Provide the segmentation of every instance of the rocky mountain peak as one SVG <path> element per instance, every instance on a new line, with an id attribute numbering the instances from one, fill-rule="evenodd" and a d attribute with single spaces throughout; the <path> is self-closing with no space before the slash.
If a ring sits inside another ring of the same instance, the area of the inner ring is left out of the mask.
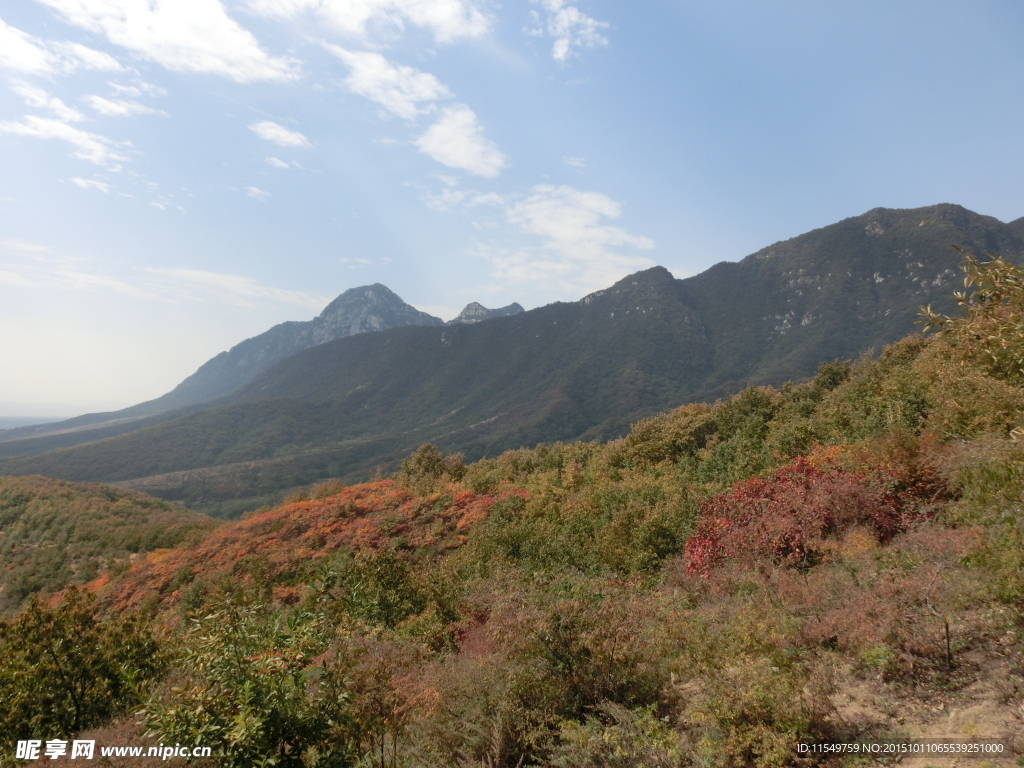
<path id="1" fill-rule="evenodd" d="M 330 303 L 318 317 L 313 320 L 310 332 L 313 346 L 339 338 L 365 332 L 383 330 L 392 327 L 410 325 L 442 325 L 443 321 L 406 304 L 402 299 L 384 285 L 376 284 L 349 289 Z"/>
<path id="2" fill-rule="evenodd" d="M 522 306 L 515 302 L 502 308 L 490 309 L 476 302 L 470 302 L 457 317 L 447 323 L 450 324 L 475 323 L 494 318 L 519 314 L 525 311 Z"/>

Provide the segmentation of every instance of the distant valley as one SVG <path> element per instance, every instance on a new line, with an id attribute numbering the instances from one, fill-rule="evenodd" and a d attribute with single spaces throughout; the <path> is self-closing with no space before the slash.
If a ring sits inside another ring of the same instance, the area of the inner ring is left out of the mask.
<path id="1" fill-rule="evenodd" d="M 948 312 L 959 275 L 953 243 L 978 254 L 993 253 L 1018 261 L 1024 254 L 1024 218 L 1007 224 L 952 204 L 909 210 L 878 209 L 768 247 L 736 263 L 721 263 L 694 277 L 678 280 L 660 266 L 632 275 L 577 302 L 557 303 L 525 312 L 517 304 L 496 311 L 472 304 L 450 324 L 413 309 L 381 284 L 347 291 L 309 323 L 284 323 L 213 358 L 166 396 L 116 413 L 90 416 L 44 426 L 48 434 L 32 436 L 25 428 L 0 432 L 0 474 L 39 474 L 68 480 L 112 482 L 227 517 L 279 497 L 283 490 L 329 477 L 353 480 L 393 470 L 402 456 L 426 441 L 474 459 L 542 441 L 614 438 L 638 419 L 685 402 L 714 399 L 750 384 L 777 384 L 810 376 L 821 362 L 880 348 L 913 331 L 919 305 L 930 303 Z"/>

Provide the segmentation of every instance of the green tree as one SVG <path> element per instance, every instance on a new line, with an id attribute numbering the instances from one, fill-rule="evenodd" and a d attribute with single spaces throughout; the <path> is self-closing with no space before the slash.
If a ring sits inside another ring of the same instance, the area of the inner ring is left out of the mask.
<path id="1" fill-rule="evenodd" d="M 446 456 L 430 443 L 426 443 L 419 448 L 402 462 L 401 477 L 413 483 L 430 483 L 446 477 L 454 482 L 462 479 L 467 471 L 463 461 L 462 453 Z"/>
<path id="2" fill-rule="evenodd" d="M 14 619 L 0 623 L 0 727 L 12 746 L 16 739 L 69 737 L 85 729 L 102 723 L 140 702 L 147 683 L 158 675 L 164 666 L 156 643 L 145 624 L 136 616 L 101 620 L 94 612 L 94 602 L 91 595 L 72 587 L 66 591 L 60 604 L 50 608 L 36 598 Z"/>
<path id="3" fill-rule="evenodd" d="M 972 292 L 955 292 L 954 296 L 963 313 L 962 317 L 951 317 L 935 313 L 930 306 L 921 309 L 920 314 L 926 331 L 932 329 L 953 342 L 964 354 L 966 358 L 978 364 L 990 375 L 1018 386 L 1024 385 L 1024 269 L 997 257 L 984 262 L 967 253 L 960 265 L 965 274 L 964 282 L 965 288 L 975 287 Z"/>

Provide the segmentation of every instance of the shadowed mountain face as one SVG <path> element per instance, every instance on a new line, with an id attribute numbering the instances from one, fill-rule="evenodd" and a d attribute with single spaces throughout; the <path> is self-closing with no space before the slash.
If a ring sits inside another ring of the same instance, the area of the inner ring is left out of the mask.
<path id="1" fill-rule="evenodd" d="M 928 303 L 951 312 L 960 256 L 949 246 L 1020 259 L 1024 242 L 1012 227 L 951 204 L 903 211 L 879 209 L 768 247 L 737 263 L 722 263 L 695 277 L 677 280 L 661 267 L 640 272 L 577 302 L 555 304 L 483 323 L 401 328 L 338 339 L 294 354 L 209 408 L 109 440 L 0 463 L 0 473 L 38 473 L 62 478 L 112 481 L 216 511 L 215 504 L 234 499 L 256 500 L 293 486 L 335 476 L 351 480 L 394 465 L 406 453 L 427 440 L 475 458 L 542 441 L 609 438 L 618 435 L 639 418 L 688 401 L 705 400 L 754 382 L 774 384 L 810 376 L 821 362 L 889 344 L 914 330 L 918 306 Z M 0 451 L 21 450 L 18 443 L 5 443 Z"/>
<path id="2" fill-rule="evenodd" d="M 478 303 L 472 302 L 466 306 L 458 316 L 452 320 L 448 321 L 448 325 L 464 323 L 474 323 L 499 317 L 511 316 L 524 312 L 523 307 L 517 303 L 513 303 L 505 307 L 494 309 L 489 309 Z"/>
<path id="3" fill-rule="evenodd" d="M 47 442 L 54 447 L 82 442 L 81 430 L 103 424 L 104 434 L 92 438 L 119 434 L 143 425 L 137 421 L 216 399 L 234 391 L 274 364 L 301 351 L 332 340 L 367 332 L 411 325 L 444 325 L 443 321 L 407 304 L 387 287 L 379 283 L 348 290 L 330 303 L 317 318 L 304 322 L 285 322 L 242 342 L 209 360 L 170 392 L 158 398 L 113 413 L 91 414 L 54 423 L 10 430 L 0 434 L 0 442 L 45 434 L 58 435 Z"/>
<path id="4" fill-rule="evenodd" d="M 209 401 L 233 391 L 276 363 L 301 351 L 333 340 L 367 332 L 412 325 L 442 325 L 443 321 L 407 304 L 388 288 L 378 283 L 348 290 L 329 304 L 319 316 L 308 322 L 286 322 L 243 342 L 211 359 L 169 393 L 153 403 L 169 404 L 174 407 Z"/>

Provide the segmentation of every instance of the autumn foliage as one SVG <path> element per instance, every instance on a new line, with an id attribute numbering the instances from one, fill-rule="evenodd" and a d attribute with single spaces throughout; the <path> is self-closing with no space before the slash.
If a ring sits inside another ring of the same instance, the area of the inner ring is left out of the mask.
<path id="1" fill-rule="evenodd" d="M 224 578 L 239 586 L 270 586 L 276 596 L 286 602 L 294 602 L 300 593 L 297 576 L 312 576 L 317 562 L 340 550 L 373 552 L 387 546 L 419 552 L 423 557 L 456 549 L 465 541 L 464 529 L 485 518 L 496 498 L 456 486 L 425 496 L 416 496 L 391 479 L 343 488 L 327 497 L 291 502 L 224 525 L 194 548 L 154 551 L 135 563 L 121 579 L 101 591 L 103 602 L 117 610 L 137 608 L 148 601 L 148 607 L 177 604 L 183 593 L 199 578 L 208 584 Z"/>
<path id="2" fill-rule="evenodd" d="M 755 476 L 705 500 L 700 506 L 700 522 L 685 547 L 687 569 L 693 573 L 705 573 L 726 559 L 739 559 L 750 563 L 765 557 L 779 563 L 805 568 L 818 564 L 828 557 L 831 542 L 852 526 L 867 525 L 880 543 L 887 543 L 919 515 L 917 507 L 906 498 L 890 490 L 880 483 L 856 474 L 836 469 L 821 470 L 802 457 L 763 476 Z"/>
<path id="3" fill-rule="evenodd" d="M 142 669 L 131 679 L 141 682 L 107 718 L 145 699 L 137 713 L 165 743 L 211 741 L 218 752 L 214 765 L 372 766 L 376 768 L 691 766 L 782 768 L 836 764 L 797 752 L 797 744 L 904 733 L 897 700 L 928 711 L 973 689 L 987 660 L 998 665 L 1007 707 L 1024 704 L 1024 441 L 1024 389 L 940 339 L 913 336 L 861 361 L 827 363 L 813 380 L 780 387 L 751 387 L 713 404 L 689 405 L 642 421 L 621 441 L 540 445 L 468 464 L 426 444 L 391 478 L 349 487 L 330 480 L 179 546 L 138 547 L 128 568 L 122 546 L 107 569 L 94 552 L 90 601 L 45 594 L 8 626 L 45 634 L 54 616 L 64 616 L 55 638 L 67 639 L 72 618 L 97 644 L 97 666 L 81 684 L 121 685 L 105 665 L 115 645 L 136 650 L 122 628 L 159 645 L 170 670 Z M 26 667 L 49 670 L 15 631 L 0 638 L 0 712 L 12 733 L 33 715 Z M 843 692 L 858 691 L 858 714 L 838 711 Z M 52 530 L 97 530 L 51 515 Z"/>

